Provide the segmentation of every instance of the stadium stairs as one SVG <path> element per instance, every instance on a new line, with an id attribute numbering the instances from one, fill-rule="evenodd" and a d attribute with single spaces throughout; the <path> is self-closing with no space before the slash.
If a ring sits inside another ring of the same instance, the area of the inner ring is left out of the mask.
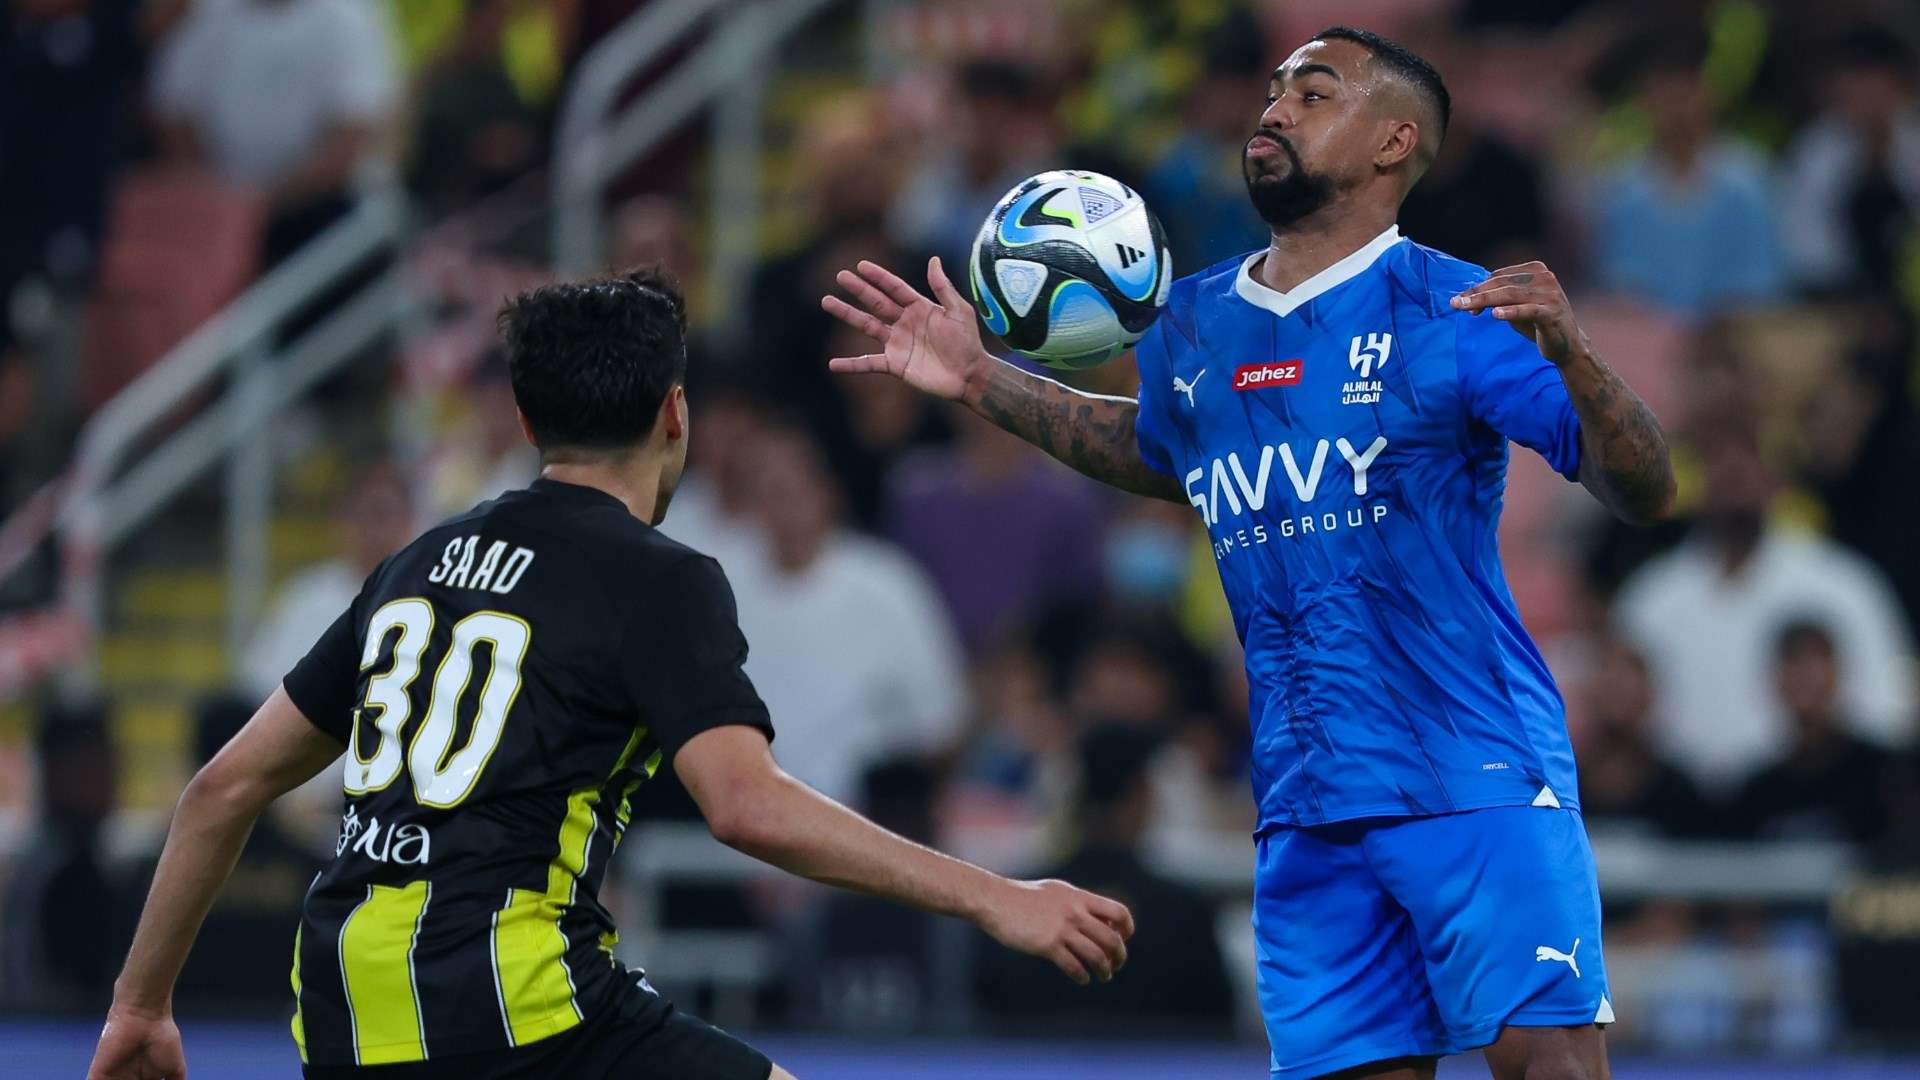
<path id="1" fill-rule="evenodd" d="M 102 690 L 112 704 L 115 742 L 120 752 L 120 802 L 127 811 L 165 813 L 190 773 L 194 709 L 200 700 L 230 687 L 233 662 L 224 643 L 227 589 L 220 537 L 222 505 L 210 480 L 151 525 L 143 542 L 129 547 L 129 561 L 113 575 L 107 625 L 99 646 Z M 339 497 L 349 468 L 339 450 L 322 447 L 281 469 L 269 542 L 272 580 L 276 585 L 297 569 L 335 555 L 331 510 Z"/>

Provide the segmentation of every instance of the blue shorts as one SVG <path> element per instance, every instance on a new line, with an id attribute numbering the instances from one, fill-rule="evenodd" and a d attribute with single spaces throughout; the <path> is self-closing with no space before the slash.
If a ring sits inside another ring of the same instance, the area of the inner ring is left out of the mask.
<path id="1" fill-rule="evenodd" d="M 1567 809 L 1515 805 L 1425 817 L 1356 820 L 1321 826 L 1280 828 L 1259 838 L 1254 910 L 1260 1002 L 1272 1049 L 1273 1077 L 1313 1077 L 1380 1060 L 1459 1053 L 1493 1043 L 1504 1026 L 1571 1026 L 1613 1020 L 1601 952 L 1600 907 L 1594 860 L 1580 815 Z"/>

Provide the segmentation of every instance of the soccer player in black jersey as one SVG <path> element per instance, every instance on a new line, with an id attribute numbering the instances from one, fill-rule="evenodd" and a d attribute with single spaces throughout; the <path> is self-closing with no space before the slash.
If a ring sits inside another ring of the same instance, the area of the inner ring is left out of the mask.
<path id="1" fill-rule="evenodd" d="M 890 834 L 785 775 L 771 756 L 769 715 L 741 668 L 747 652 L 728 583 L 716 562 L 656 532 L 684 465 L 687 431 L 683 301 L 668 280 L 646 271 L 595 281 L 547 286 L 518 297 L 501 313 L 514 391 L 528 435 L 543 453 L 542 478 L 432 529 L 387 560 L 247 725 L 190 783 L 181 798 L 88 1080 L 185 1077 L 170 992 L 201 923 L 257 817 L 270 802 L 345 755 L 346 808 L 334 858 L 310 886 L 294 943 L 292 1032 L 308 1077 L 762 1080 L 789 1076 L 747 1045 L 675 1009 L 613 956 L 614 924 L 595 896 L 629 819 L 628 797 L 662 767 L 676 770 L 719 840 L 793 873 L 972 920 L 1004 945 L 1053 960 L 1074 981 L 1107 980 L 1124 961 L 1133 921 L 1125 906 L 1056 881 L 1013 882 Z"/>

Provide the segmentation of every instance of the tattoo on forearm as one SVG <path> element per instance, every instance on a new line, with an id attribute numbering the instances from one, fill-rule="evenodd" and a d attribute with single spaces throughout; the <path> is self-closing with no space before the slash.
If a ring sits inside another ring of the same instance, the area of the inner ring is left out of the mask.
<path id="1" fill-rule="evenodd" d="M 1631 522 L 1647 522 L 1661 518 L 1670 507 L 1675 488 L 1667 444 L 1657 418 L 1633 390 L 1596 355 L 1584 371 L 1566 379 L 1582 424 L 1581 481 L 1615 513 Z"/>
<path id="2" fill-rule="evenodd" d="M 1139 406 L 1135 400 L 1082 393 L 1051 380 L 1034 376 L 1003 363 L 991 372 L 977 402 L 980 413 L 1000 427 L 1029 442 L 1083 474 L 1132 493 L 1182 503 L 1188 501 L 1181 487 L 1171 478 L 1149 467 L 1140 456 L 1134 426 Z"/>

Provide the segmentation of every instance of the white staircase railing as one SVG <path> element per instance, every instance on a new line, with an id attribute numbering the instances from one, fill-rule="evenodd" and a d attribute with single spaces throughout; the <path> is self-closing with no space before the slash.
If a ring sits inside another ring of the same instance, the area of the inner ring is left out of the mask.
<path id="1" fill-rule="evenodd" d="M 0 531 L 0 577 L 13 572 L 50 537 L 57 537 L 65 555 L 59 604 L 95 641 L 104 616 L 103 575 L 107 556 L 208 469 L 230 457 L 228 540 L 231 644 L 245 633 L 265 584 L 265 516 L 270 502 L 271 462 L 264 454 L 241 453 L 270 418 L 348 361 L 377 336 L 397 326 L 405 305 L 395 272 L 384 273 L 281 350 L 274 340 L 289 320 L 395 246 L 406 226 L 405 200 L 395 191 L 370 194 L 348 216 L 282 263 L 153 364 L 91 417 L 81 431 L 73 464 Z M 149 449 L 121 476 L 122 464 L 195 398 L 225 379 L 220 399 Z M 95 674 L 91 658 L 68 667 L 85 681 Z M 8 684 L 32 677 L 34 671 L 8 671 Z"/>
<path id="2" fill-rule="evenodd" d="M 586 57 L 563 106 L 556 140 L 552 255 L 559 270 L 576 273 L 598 269 L 604 258 L 607 189 L 633 165 L 702 110 L 712 107 L 713 147 L 708 295 L 723 301 L 735 297 L 758 252 L 762 108 L 776 47 L 835 0 L 662 0 L 601 41 Z M 633 75 L 673 48 L 681 46 L 723 11 L 728 14 L 673 71 L 623 106 L 618 97 Z M 744 331 L 738 320 L 723 320 L 715 329 L 723 335 Z"/>
<path id="3" fill-rule="evenodd" d="M 385 332 L 405 326 L 413 310 L 399 270 L 386 271 L 287 348 L 274 348 L 281 324 L 403 237 L 407 217 L 402 195 L 393 191 L 368 198 L 351 215 L 279 266 L 143 373 L 85 424 L 72 466 L 0 527 L 0 579 L 18 569 L 51 536 L 58 536 L 64 556 L 60 611 L 96 637 L 105 615 L 102 579 L 107 557 L 210 468 L 227 461 L 228 638 L 231 645 L 244 639 L 265 588 L 267 518 L 274 466 L 268 453 L 247 453 L 269 421 Z M 602 260 L 609 188 L 626 170 L 704 110 L 710 110 L 714 140 L 712 240 L 708 284 L 712 296 L 733 297 L 758 253 L 762 106 L 776 47 L 835 0 L 655 0 L 624 22 L 590 51 L 572 81 L 558 123 L 552 190 L 552 260 L 563 273 L 591 269 Z M 629 102 L 620 98 L 634 77 L 679 49 L 691 48 L 663 77 Z M 149 447 L 157 432 L 199 393 L 222 385 L 220 399 Z M 6 624 L 0 621 L 0 699 L 36 673 L 8 666 Z M 89 661 L 69 666 L 89 678 L 97 665 Z"/>

